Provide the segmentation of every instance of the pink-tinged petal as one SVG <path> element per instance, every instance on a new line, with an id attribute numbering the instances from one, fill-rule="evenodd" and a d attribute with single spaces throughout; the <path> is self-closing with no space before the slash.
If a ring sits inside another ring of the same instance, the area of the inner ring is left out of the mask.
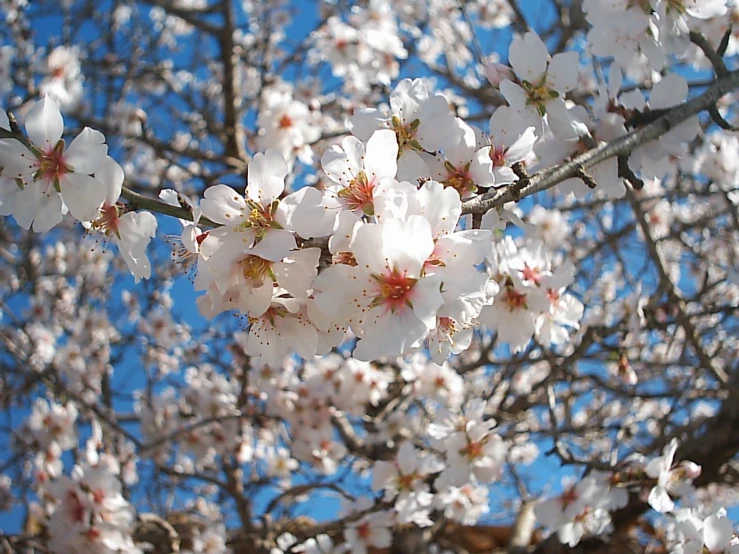
<path id="1" fill-rule="evenodd" d="M 225 185 L 219 184 L 206 189 L 204 193 L 204 197 L 200 204 L 204 215 L 212 221 L 225 225 L 232 226 L 237 225 L 246 218 L 247 208 L 243 197 L 233 189 Z"/>
<path id="2" fill-rule="evenodd" d="M 561 93 L 567 92 L 573 89 L 577 86 L 578 79 L 579 55 L 577 52 L 571 51 L 557 54 L 553 57 L 548 67 L 547 74 L 547 80 L 553 89 Z"/>
<path id="3" fill-rule="evenodd" d="M 72 143 L 65 149 L 63 157 L 64 162 L 69 168 L 78 173 L 89 174 L 96 173 L 106 158 L 108 149 L 106 144 L 104 135 L 100 132 L 87 127 L 72 141 Z"/>
<path id="4" fill-rule="evenodd" d="M 539 79 L 547 69 L 548 51 L 546 46 L 536 33 L 532 32 L 528 32 L 522 37 L 518 36 L 513 39 L 509 51 L 509 62 L 520 79 L 533 83 Z"/>
<path id="5" fill-rule="evenodd" d="M 367 143 L 366 153 L 364 161 L 364 165 L 366 173 L 369 179 L 375 179 L 378 181 L 385 178 L 394 178 L 397 172 L 397 162 L 398 146 L 396 136 L 394 132 L 390 130 L 378 130 L 373 133 Z"/>
<path id="6" fill-rule="evenodd" d="M 97 218 L 99 209 L 105 200 L 107 192 L 105 187 L 98 179 L 82 174 L 72 173 L 61 176 L 60 185 L 62 199 L 68 208 L 72 216 L 79 221 L 92 221 Z"/>
<path id="7" fill-rule="evenodd" d="M 57 104 L 48 97 L 45 98 L 34 104 L 26 116 L 25 127 L 29 138 L 35 145 L 44 150 L 54 147 L 61 138 L 63 133 L 64 127 L 62 115 Z"/>
<path id="8" fill-rule="evenodd" d="M 733 535 L 733 527 L 731 522 L 728 518 L 719 516 L 715 514 L 705 519 L 703 525 L 703 541 L 705 545 L 711 553 L 718 553 L 728 547 Z"/>
<path id="9" fill-rule="evenodd" d="M 104 185 L 106 192 L 105 203 L 111 205 L 118 201 L 121 193 L 124 177 L 124 172 L 120 165 L 112 158 L 107 156 L 104 160 L 101 166 L 95 173 L 95 177 Z"/>
<path id="10" fill-rule="evenodd" d="M 282 155 L 277 150 L 268 150 L 263 154 L 258 152 L 249 163 L 246 192 L 247 197 L 266 206 L 281 195 L 284 190 L 284 180 L 288 172 L 288 167 Z"/>

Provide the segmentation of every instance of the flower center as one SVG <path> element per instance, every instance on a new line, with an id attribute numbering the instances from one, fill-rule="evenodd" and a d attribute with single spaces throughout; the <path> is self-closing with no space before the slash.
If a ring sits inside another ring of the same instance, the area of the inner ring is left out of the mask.
<path id="1" fill-rule="evenodd" d="M 438 332 L 447 336 L 450 337 L 455 334 L 457 326 L 455 320 L 449 317 L 439 317 L 437 323 Z"/>
<path id="2" fill-rule="evenodd" d="M 564 492 L 561 497 L 561 501 L 565 509 L 567 507 L 578 499 L 578 494 L 575 488 L 571 487 Z"/>
<path id="3" fill-rule="evenodd" d="M 289 128 L 292 127 L 293 123 L 292 119 L 286 114 L 280 118 L 280 119 L 278 123 L 279 128 L 284 130 Z"/>
<path id="4" fill-rule="evenodd" d="M 417 474 L 413 473 L 409 474 L 402 474 L 397 477 L 397 488 L 401 491 L 411 491 L 413 488 L 413 483 L 417 478 Z"/>
<path id="5" fill-rule="evenodd" d="M 116 204 L 110 205 L 106 203 L 100 209 L 100 215 L 92 224 L 93 228 L 101 232 L 107 236 L 112 232 L 117 236 L 119 236 L 118 228 L 119 214 L 119 209 Z"/>
<path id="6" fill-rule="evenodd" d="M 338 264 L 342 264 L 352 266 L 356 266 L 358 265 L 354 256 L 352 252 L 345 251 L 339 252 L 332 255 L 332 262 L 334 265 Z"/>
<path id="7" fill-rule="evenodd" d="M 448 161 L 445 162 L 445 167 L 448 173 L 447 178 L 442 182 L 445 186 L 453 188 L 459 192 L 461 197 L 464 193 L 476 192 L 476 186 L 469 173 L 470 163 L 468 163 L 460 167 L 456 167 Z"/>
<path id="8" fill-rule="evenodd" d="M 667 0 L 667 13 L 673 12 L 678 15 L 683 15 L 686 11 L 686 9 L 684 0 Z"/>
<path id="9" fill-rule="evenodd" d="M 374 179 L 370 180 L 364 171 L 360 171 L 355 178 L 350 181 L 349 185 L 340 190 L 338 193 L 339 198 L 344 202 L 347 208 L 353 211 L 360 210 L 368 216 L 374 215 L 373 194 L 375 186 Z"/>
<path id="10" fill-rule="evenodd" d="M 546 104 L 551 100 L 559 97 L 559 93 L 556 91 L 549 88 L 546 82 L 546 73 L 541 78 L 538 83 L 533 84 L 524 80 L 521 84 L 527 95 L 527 99 L 526 104 L 534 106 L 539 114 L 542 118 L 546 113 Z"/>
<path id="11" fill-rule="evenodd" d="M 460 452 L 461 455 L 466 457 L 470 459 L 477 459 L 482 457 L 483 455 L 484 442 L 480 441 L 472 441 L 467 444 Z"/>
<path id="12" fill-rule="evenodd" d="M 265 313 L 258 317 L 249 316 L 248 321 L 251 326 L 259 326 L 268 323 L 271 327 L 275 327 L 275 318 L 280 317 L 280 318 L 285 317 L 288 312 L 288 310 L 282 306 L 278 305 L 272 305 Z M 261 332 L 257 331 L 257 336 L 260 336 Z M 259 337 L 267 342 L 265 338 Z"/>
<path id="13" fill-rule="evenodd" d="M 392 313 L 408 307 L 412 307 L 410 296 L 417 279 L 413 279 L 406 276 L 405 273 L 401 274 L 397 269 L 393 269 L 391 272 L 385 275 L 372 275 L 372 278 L 377 282 L 379 289 L 372 306 L 383 305 L 390 309 Z"/>
<path id="14" fill-rule="evenodd" d="M 541 281 L 541 276 L 540 271 L 538 267 L 531 268 L 528 264 L 525 264 L 523 269 L 521 271 L 523 279 L 533 283 L 537 286 L 539 286 Z"/>
<path id="15" fill-rule="evenodd" d="M 496 146 L 492 145 L 489 152 L 489 156 L 492 162 L 494 167 L 502 167 L 507 165 L 504 158 L 505 158 L 506 148 L 502 146 Z"/>
<path id="16" fill-rule="evenodd" d="M 396 134 L 399 150 L 399 157 L 405 149 L 410 149 L 419 151 L 423 149 L 415 137 L 416 132 L 420 124 L 420 120 L 416 119 L 409 124 L 404 124 L 398 116 L 393 116 L 391 122 L 392 129 Z"/>
<path id="17" fill-rule="evenodd" d="M 70 512 L 71 519 L 75 522 L 80 523 L 84 520 L 85 509 L 76 491 L 70 490 L 68 493 L 68 504 Z"/>
<path id="18" fill-rule="evenodd" d="M 263 285 L 266 276 L 274 277 L 271 268 L 272 263 L 257 256 L 249 255 L 241 262 L 242 273 L 244 278 L 251 286 L 256 287 Z"/>
<path id="19" fill-rule="evenodd" d="M 360 538 L 364 539 L 368 539 L 370 535 L 370 527 L 369 522 L 363 522 L 357 526 L 357 533 Z"/>
<path id="20" fill-rule="evenodd" d="M 506 286 L 505 295 L 503 299 L 508 306 L 510 312 L 523 309 L 527 309 L 526 294 L 518 292 L 513 286 Z"/>
<path id="21" fill-rule="evenodd" d="M 274 219 L 274 213 L 280 201 L 275 200 L 267 209 L 261 204 L 247 198 L 246 202 L 249 212 L 245 220 L 237 226 L 237 230 L 252 230 L 256 233 L 255 243 L 261 241 L 270 229 L 280 229 L 281 227 Z"/>
<path id="22" fill-rule="evenodd" d="M 38 168 L 34 176 L 34 180 L 44 179 L 44 181 L 51 182 L 58 186 L 59 178 L 72 170 L 64 163 L 63 157 L 65 144 L 63 140 L 59 140 L 55 147 L 45 152 L 37 152 L 36 155 L 38 160 L 37 165 Z"/>

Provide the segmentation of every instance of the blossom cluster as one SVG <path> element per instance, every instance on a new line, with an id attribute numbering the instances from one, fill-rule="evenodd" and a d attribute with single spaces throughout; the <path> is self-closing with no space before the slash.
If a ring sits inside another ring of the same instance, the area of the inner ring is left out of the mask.
<path id="1" fill-rule="evenodd" d="M 169 502 L 198 519 L 179 551 L 195 554 L 221 554 L 259 534 L 260 552 L 361 553 L 398 546 L 399 529 L 443 532 L 486 523 L 496 504 L 510 505 L 512 484 L 523 498 L 546 494 L 526 481 L 550 458 L 589 469 L 565 482 L 562 494 L 536 503 L 535 521 L 568 547 L 619 533 L 623 513 L 650 509 L 659 514 L 637 539 L 676 554 L 739 553 L 739 541 L 727 514 L 730 487 L 696 488 L 702 470 L 669 437 L 716 433 L 735 394 L 722 376 L 734 370 L 739 345 L 733 327 L 739 296 L 737 193 L 739 143 L 730 123 L 736 109 L 718 102 L 709 115 L 723 130 L 692 116 L 627 152 L 584 166 L 532 201 L 527 187 L 581 155 L 615 143 L 702 91 L 684 68 L 724 70 L 695 43 L 698 30 L 727 57 L 739 52 L 739 36 L 730 29 L 739 5 L 726 0 L 591 0 L 556 4 L 572 26 L 564 33 L 515 32 L 504 64 L 480 51 L 476 30 L 527 24 L 514 3 L 484 0 L 408 2 L 321 3 L 322 21 L 280 64 L 290 10 L 276 2 L 240 2 L 249 22 L 212 40 L 232 56 L 193 73 L 168 58 L 128 72 L 125 61 L 70 44 L 34 50 L 32 99 L 13 98 L 11 76 L 25 60 L 20 49 L 0 47 L 0 92 L 14 113 L 0 112 L 0 211 L 26 230 L 66 233 L 65 216 L 94 238 L 114 242 L 135 281 L 156 277 L 143 295 L 132 289 L 120 292 L 121 315 L 100 308 L 110 298 L 115 259 L 106 249 L 45 238 L 28 252 L 15 245 L 0 249 L 0 263 L 18 268 L 0 275 L 2 321 L 30 321 L 1 328 L 6 357 L 17 362 L 29 415 L 12 441 L 23 467 L 12 478 L 0 474 L 0 510 L 20 504 L 16 476 L 29 483 L 29 514 L 41 521 L 52 552 L 140 553 L 156 549 L 137 536 L 136 501 L 127 492 L 138 480 L 164 482 Z M 121 2 L 104 22 L 116 33 L 141 20 L 153 25 L 152 51 L 176 51 L 185 37 L 209 35 L 214 28 L 205 0 L 178 0 L 140 12 Z M 153 274 L 147 251 L 158 221 L 146 208 L 183 217 L 181 234 L 171 238 L 180 267 L 190 274 L 199 313 L 209 320 L 200 336 L 174 313 L 174 268 L 162 263 Z M 285 513 L 325 492 L 341 498 L 335 527 L 301 532 Z M 108 103 L 105 123 L 88 114 L 89 68 L 99 65 L 127 83 L 126 94 Z M 181 94 L 196 106 L 164 133 L 155 125 L 162 96 Z M 146 387 L 117 390 L 111 376 L 127 363 L 140 364 Z M 407 79 L 403 61 L 421 60 L 437 78 Z M 316 75 L 288 80 L 294 60 L 305 60 Z M 0 398 L 11 406 L 14 372 L 0 378 Z M 246 532 L 225 528 L 234 505 Z M 211 323 L 224 311 L 239 315 L 233 326 Z M 663 454 L 652 459 L 623 451 L 645 452 L 645 443 Z M 45 387 L 26 398 L 26 382 Z M 330 70 L 335 88 L 316 76 Z M 73 137 L 71 121 L 89 125 Z M 270 508 L 259 514 L 263 492 Z M 703 464 L 713 481 L 722 475 Z M 119 415 L 110 402 L 127 405 Z"/>
<path id="2" fill-rule="evenodd" d="M 47 96 L 32 106 L 26 115 L 25 125 L 28 139 L 0 139 L 0 214 L 12 216 L 21 227 L 39 232 L 47 232 L 61 222 L 64 214 L 69 213 L 76 220 L 112 239 L 117 245 L 136 280 L 151 277 L 151 267 L 144 250 L 156 231 L 156 218 L 149 212 L 124 212 L 118 203 L 124 179 L 123 169 L 108 153 L 104 134 L 87 127 L 67 146 L 63 138 L 64 122 L 58 105 Z M 10 132 L 10 124 L 6 114 L 0 111 L 0 129 Z"/>
<path id="3" fill-rule="evenodd" d="M 650 507 L 667 518 L 667 524 L 671 529 L 670 551 L 679 554 L 708 552 L 729 554 L 739 551 L 739 538 L 736 534 L 724 508 L 716 504 L 708 509 L 695 503 L 695 491 L 691 482 L 701 475 L 701 467 L 687 460 L 675 465 L 674 458 L 680 442 L 674 438 L 665 448 L 663 454 L 645 463 L 643 458 L 630 459 L 625 469 L 610 474 L 602 471 L 594 471 L 577 482 L 568 486 L 561 496 L 542 501 L 536 507 L 536 515 L 543 524 L 556 531 L 560 541 L 574 547 L 587 535 L 601 535 L 612 530 L 610 513 L 626 506 L 631 492 L 646 498 Z M 681 507 L 676 506 L 675 499 L 681 500 Z"/>

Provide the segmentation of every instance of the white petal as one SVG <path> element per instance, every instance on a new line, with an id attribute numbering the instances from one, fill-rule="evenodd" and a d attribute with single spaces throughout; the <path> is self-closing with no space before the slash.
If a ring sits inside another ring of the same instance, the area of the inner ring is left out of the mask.
<path id="1" fill-rule="evenodd" d="M 106 158 L 108 149 L 106 144 L 104 134 L 85 126 L 83 130 L 64 151 L 63 160 L 72 170 L 78 173 L 89 174 L 95 173 L 104 162 Z"/>
<path id="2" fill-rule="evenodd" d="M 542 75 L 546 71 L 548 58 L 548 51 L 546 46 L 536 33 L 529 31 L 522 37 L 515 37 L 512 42 L 509 51 L 509 62 L 518 76 L 522 79 L 532 83 L 536 82 Z"/>
<path id="3" fill-rule="evenodd" d="M 277 150 L 267 150 L 264 154 L 258 153 L 254 156 L 249 165 L 248 171 L 246 193 L 249 198 L 266 206 L 281 195 L 284 190 L 284 180 L 288 172 L 288 167 L 282 155 Z"/>
<path id="4" fill-rule="evenodd" d="M 434 244 L 430 224 L 424 217 L 417 215 L 410 215 L 406 221 L 394 219 L 386 221 L 382 226 L 383 251 L 379 253 L 380 257 L 392 267 L 412 278 L 418 278 L 425 262 L 434 250 Z M 354 244 L 351 249 L 355 251 Z M 359 229 L 360 232 L 364 227 Z"/>
<path id="5" fill-rule="evenodd" d="M 247 210 L 246 204 L 243 197 L 233 189 L 225 185 L 219 184 L 206 189 L 204 193 L 204 197 L 200 204 L 204 215 L 211 220 L 224 225 L 233 226 L 238 224 L 245 219 Z"/>
<path id="6" fill-rule="evenodd" d="M 33 230 L 38 233 L 43 233 L 48 231 L 62 221 L 63 209 L 62 200 L 60 195 L 54 192 L 50 195 L 41 194 L 38 203 L 35 207 L 33 215 L 34 220 L 33 225 Z M 18 213 L 13 213 L 17 220 L 18 222 Z"/>
<path id="7" fill-rule="evenodd" d="M 149 212 L 128 212 L 119 218 L 118 227 L 120 238 L 115 238 L 122 256 L 126 262 L 129 269 L 134 276 L 137 283 L 141 278 L 148 279 L 151 274 L 151 265 L 146 253 L 146 249 L 151 239 L 155 236 L 157 225 L 156 217 Z"/>
<path id="8" fill-rule="evenodd" d="M 579 54 L 573 51 L 557 54 L 553 57 L 549 65 L 547 72 L 547 80 L 553 89 L 561 93 L 569 91 L 576 87 L 578 80 Z"/>
<path id="9" fill-rule="evenodd" d="M 378 130 L 373 133 L 367 143 L 367 147 L 364 161 L 364 165 L 367 175 L 370 179 L 375 178 L 378 180 L 386 178 L 394 178 L 397 171 L 397 162 L 398 146 L 396 136 L 394 132 L 390 130 Z"/>
<path id="10" fill-rule="evenodd" d="M 378 274 L 382 274 L 387 267 L 383 250 L 383 230 L 382 226 L 375 224 L 361 226 L 357 228 L 351 244 L 351 248 L 359 267 L 371 273 Z"/>
<path id="11" fill-rule="evenodd" d="M 660 513 L 670 512 L 674 507 L 674 503 L 666 491 L 663 487 L 656 486 L 651 489 L 648 498 L 648 502 L 653 509 Z"/>
<path id="12" fill-rule="evenodd" d="M 95 177 L 104 185 L 106 191 L 105 203 L 111 205 L 118 201 L 121 193 L 124 177 L 124 172 L 120 165 L 110 156 L 106 156 L 100 168 L 95 173 Z"/>
<path id="13" fill-rule="evenodd" d="M 91 221 L 97 218 L 99 208 L 105 200 L 107 193 L 106 187 L 98 179 L 83 174 L 72 173 L 61 176 L 60 180 L 60 186 L 62 198 L 72 216 L 79 221 Z"/>
<path id="14" fill-rule="evenodd" d="M 703 526 L 703 542 L 710 552 L 718 552 L 726 548 L 729 544 L 733 535 L 733 527 L 731 521 L 725 517 L 719 517 L 715 514 L 705 519 Z"/>
<path id="15" fill-rule="evenodd" d="M 527 96 L 523 88 L 507 79 L 500 84 L 500 92 L 513 109 L 520 112 L 526 109 L 527 103 Z"/>
<path id="16" fill-rule="evenodd" d="M 283 229 L 275 229 L 267 232 L 263 238 L 253 246 L 249 253 L 263 258 L 270 261 L 280 261 L 289 254 L 289 252 L 297 247 L 294 235 L 288 231 Z"/>
<path id="17" fill-rule="evenodd" d="M 26 116 L 25 126 L 29 139 L 40 148 L 44 149 L 53 148 L 61 138 L 64 128 L 62 115 L 57 104 L 48 97 L 45 98 L 34 104 Z"/>
<path id="18" fill-rule="evenodd" d="M 306 238 L 329 236 L 333 230 L 336 213 L 322 204 L 323 196 L 316 188 L 306 186 L 284 198 L 280 203 L 275 219 L 285 228 L 296 233 L 301 237 Z"/>

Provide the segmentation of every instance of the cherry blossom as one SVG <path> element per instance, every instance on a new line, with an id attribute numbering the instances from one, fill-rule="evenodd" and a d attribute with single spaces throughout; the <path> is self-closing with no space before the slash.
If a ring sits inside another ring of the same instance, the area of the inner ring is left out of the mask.
<path id="1" fill-rule="evenodd" d="M 93 221 L 106 195 L 106 188 L 92 175 L 100 170 L 108 152 L 104 136 L 99 132 L 86 127 L 67 148 L 61 137 L 64 130 L 64 123 L 58 106 L 47 97 L 34 104 L 27 114 L 25 124 L 29 140 L 28 146 L 17 140 L 0 140 L 0 160 L 4 168 L 4 176 L 20 180 L 23 200 L 14 204 L 13 216 L 24 229 L 32 226 L 36 232 L 45 232 L 60 222 L 67 209 L 79 221 Z"/>

